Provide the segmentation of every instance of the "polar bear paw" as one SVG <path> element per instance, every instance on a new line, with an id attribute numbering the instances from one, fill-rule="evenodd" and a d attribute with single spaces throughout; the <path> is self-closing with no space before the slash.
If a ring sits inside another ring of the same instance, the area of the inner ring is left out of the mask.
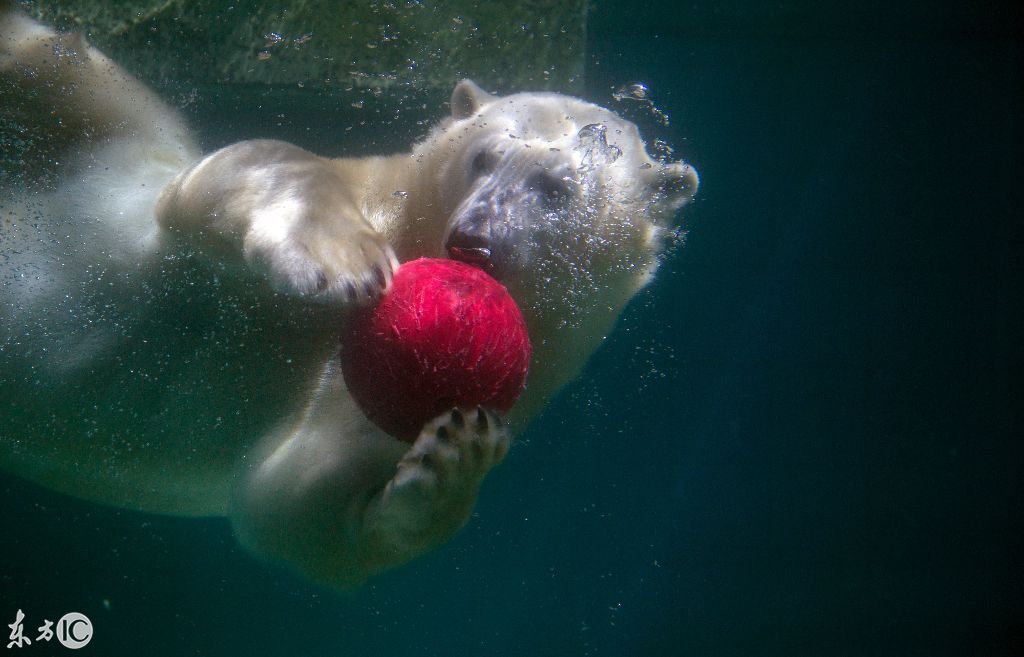
<path id="1" fill-rule="evenodd" d="M 427 423 L 411 449 L 398 464 L 398 471 L 390 485 L 396 488 L 408 489 L 421 499 L 441 497 L 468 487 L 475 488 L 486 473 L 503 460 L 510 447 L 510 437 L 500 416 L 479 407 L 471 411 L 455 409 Z"/>
<path id="2" fill-rule="evenodd" d="M 398 266 L 398 260 L 386 238 L 361 221 L 344 221 L 307 217 L 285 219 L 279 211 L 275 217 L 255 217 L 244 245 L 245 255 L 252 265 L 266 275 L 275 290 L 292 296 L 328 303 L 362 303 L 376 298 L 387 289 Z M 279 228 L 283 225 L 291 228 L 283 231 Z"/>
<path id="3" fill-rule="evenodd" d="M 477 408 L 472 410 L 453 410 L 427 423 L 414 444 L 398 464 L 396 473 L 368 510 L 366 524 L 367 563 L 401 562 L 445 542 L 464 525 L 470 515 L 482 481 L 488 471 L 503 460 L 510 447 L 510 436 L 499 415 Z"/>

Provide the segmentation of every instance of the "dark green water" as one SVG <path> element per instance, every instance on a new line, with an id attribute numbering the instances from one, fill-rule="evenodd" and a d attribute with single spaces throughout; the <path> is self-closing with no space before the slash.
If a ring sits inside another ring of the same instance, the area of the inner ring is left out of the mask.
<path id="1" fill-rule="evenodd" d="M 593 7 L 589 37 L 588 98 L 608 105 L 615 86 L 641 79 L 673 122 L 666 130 L 639 110 L 629 115 L 699 167 L 703 190 L 688 216 L 689 244 L 670 259 L 657 283 L 637 300 L 582 379 L 556 402 L 488 481 L 472 524 L 447 547 L 350 595 L 329 594 L 243 555 L 224 522 L 179 520 L 112 510 L 56 495 L 5 475 L 0 481 L 0 608 L 8 624 L 22 607 L 30 621 L 76 609 L 92 617 L 97 636 L 82 655 L 1017 655 L 1024 649 L 1024 507 L 1018 365 L 1019 217 L 1021 205 L 1022 27 L 1020 8 L 994 3 L 888 7 L 885 3 L 820 9 L 813 3 L 630 6 L 608 2 Z M 250 119 L 239 115 L 210 140 L 244 134 Z M 32 645 L 10 654 L 60 654 L 63 647 Z M 286 118 L 301 124 L 301 107 Z"/>

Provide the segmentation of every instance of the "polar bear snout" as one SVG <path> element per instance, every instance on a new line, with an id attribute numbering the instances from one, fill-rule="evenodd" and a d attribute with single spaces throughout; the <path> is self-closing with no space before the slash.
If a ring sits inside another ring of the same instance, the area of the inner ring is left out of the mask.
<path id="1" fill-rule="evenodd" d="M 467 263 L 479 267 L 498 280 L 504 281 L 516 274 L 528 259 L 528 245 L 524 236 L 525 228 L 508 222 L 505 217 L 497 217 L 479 212 L 464 217 L 454 224 L 445 241 L 445 250 L 449 258 Z"/>
<path id="2" fill-rule="evenodd" d="M 461 205 L 451 217 L 447 234 L 444 241 L 444 248 L 450 258 L 480 267 L 499 280 L 507 277 L 520 268 L 526 258 L 528 247 L 526 236 L 529 224 L 530 204 L 522 195 L 506 190 L 499 192 L 486 190 Z"/>

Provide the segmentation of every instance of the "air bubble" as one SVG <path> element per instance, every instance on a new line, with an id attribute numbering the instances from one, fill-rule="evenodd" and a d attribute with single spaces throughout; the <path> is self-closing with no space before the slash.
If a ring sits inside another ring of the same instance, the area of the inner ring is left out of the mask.
<path id="1" fill-rule="evenodd" d="M 634 82 L 621 87 L 611 95 L 617 101 L 631 100 L 646 101 L 648 98 L 649 89 L 646 85 L 640 82 Z"/>
<path id="2" fill-rule="evenodd" d="M 650 98 L 650 90 L 648 86 L 641 82 L 633 82 L 621 87 L 612 94 L 612 98 L 618 102 L 632 102 L 640 104 L 645 109 L 661 124 L 667 127 L 669 124 L 669 118 L 667 114 L 656 108 Z"/>
<path id="3" fill-rule="evenodd" d="M 577 136 L 578 140 L 575 150 L 581 153 L 582 157 L 580 166 L 578 170 L 582 173 L 586 173 L 598 167 L 613 163 L 621 155 L 621 151 L 618 147 L 608 144 L 606 139 L 607 127 L 603 124 L 590 124 L 580 129 Z"/>

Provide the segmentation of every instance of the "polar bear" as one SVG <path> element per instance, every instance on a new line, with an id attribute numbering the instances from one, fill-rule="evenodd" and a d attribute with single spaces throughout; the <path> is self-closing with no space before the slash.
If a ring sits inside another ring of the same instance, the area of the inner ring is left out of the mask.
<path id="1" fill-rule="evenodd" d="M 469 80 L 455 85 L 449 114 L 411 152 L 387 157 L 326 159 L 279 140 L 245 141 L 203 156 L 187 126 L 161 99 L 76 35 L 60 35 L 0 4 L 0 74 L 3 140 L 6 156 L 0 212 L 0 466 L 69 494 L 123 507 L 182 516 L 228 516 L 241 542 L 259 556 L 284 562 L 326 586 L 347 587 L 444 543 L 467 521 L 483 478 L 508 452 L 511 437 L 581 370 L 628 302 L 654 276 L 677 212 L 697 191 L 697 173 L 684 162 L 658 162 L 648 155 L 635 125 L 596 105 L 552 92 L 491 96 Z M 485 268 L 506 285 L 523 312 L 535 348 L 525 392 L 507 419 L 481 408 L 454 409 L 427 423 L 412 445 L 393 439 L 368 421 L 347 392 L 337 361 L 343 321 L 347 311 L 384 293 L 398 263 L 421 256 L 457 258 Z"/>

